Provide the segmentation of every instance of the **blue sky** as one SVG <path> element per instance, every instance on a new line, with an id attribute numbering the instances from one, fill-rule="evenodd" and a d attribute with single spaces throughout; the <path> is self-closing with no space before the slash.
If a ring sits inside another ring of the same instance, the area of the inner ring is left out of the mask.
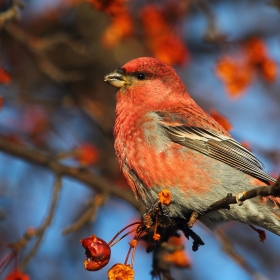
<path id="1" fill-rule="evenodd" d="M 27 271 L 36 279 L 66 279 L 70 280 L 83 279 L 106 279 L 107 269 L 115 263 L 124 261 L 130 239 L 127 238 L 112 248 L 112 257 L 108 266 L 101 271 L 92 273 L 84 270 L 83 265 L 84 251 L 78 240 L 94 233 L 108 242 L 115 233 L 138 217 L 134 209 L 122 201 L 111 197 L 99 211 L 96 223 L 87 226 L 74 237 L 70 235 L 64 237 L 61 233 L 64 228 L 73 222 L 93 192 L 86 187 L 66 178 L 63 182 L 63 188 L 55 217 L 51 227 L 47 231 L 44 241 L 36 257 L 31 263 Z M 280 115 L 279 78 L 275 84 L 270 85 L 263 83 L 259 76 L 254 77 L 256 82 L 250 86 L 242 97 L 233 101 L 226 93 L 222 83 L 215 75 L 215 65 L 220 53 L 214 53 L 208 52 L 192 55 L 189 62 L 185 67 L 176 68 L 194 99 L 207 110 L 213 107 L 228 118 L 233 126 L 232 135 L 239 141 L 247 141 L 257 147 L 279 149 L 280 129 L 279 121 Z M 0 230 L 11 238 L 9 242 L 20 238 L 28 226 L 38 226 L 43 220 L 50 203 L 53 181 L 52 173 L 46 170 L 38 168 L 0 153 L 0 178 L 1 184 L 0 205 L 6 212 L 7 219 L 0 222 Z M 193 265 L 189 271 L 184 271 L 183 279 L 231 280 L 270 279 L 279 279 L 280 268 L 272 270 L 265 266 L 261 257 L 249 250 L 245 252 L 239 244 L 233 244 L 240 253 L 261 276 L 252 276 L 245 271 L 230 257 L 221 249 L 221 245 L 215 235 L 200 225 L 195 225 L 195 231 L 204 239 L 205 245 L 196 252 L 191 252 L 191 243 L 186 241 L 186 252 L 190 257 Z M 241 38 L 255 30 L 268 34 L 266 40 L 271 57 L 279 63 L 280 59 L 280 38 L 275 27 L 280 25 L 280 12 L 260 0 L 257 5 L 252 5 L 252 1 L 220 1 L 215 4 L 214 13 L 217 20 L 217 26 L 233 40 Z M 194 15 L 186 20 L 183 32 L 186 40 L 201 44 L 206 24 L 204 16 L 198 11 Z M 137 250 L 135 264 L 135 280 L 150 279 L 151 263 L 151 254 L 146 254 L 142 247 Z M 55 1 L 29 1 L 25 8 L 42 11 L 46 5 L 54 5 Z M 81 129 L 80 116 L 73 114 L 66 120 L 82 135 L 87 133 Z M 268 239 L 262 245 L 274 254 L 274 247 L 280 238 L 268 233 Z M 4 126 L 14 113 L 10 108 L 4 108 L 0 113 L 0 124 Z M 266 164 L 268 172 L 275 171 L 271 163 L 264 158 L 259 158 Z M 257 236 L 252 232 L 253 246 L 260 246 Z M 61 147 L 61 141 L 54 136 L 52 146 Z M 244 226 L 239 227 L 234 225 L 233 228 L 248 233 Z M 73 139 L 69 136 L 68 143 L 72 143 Z"/>

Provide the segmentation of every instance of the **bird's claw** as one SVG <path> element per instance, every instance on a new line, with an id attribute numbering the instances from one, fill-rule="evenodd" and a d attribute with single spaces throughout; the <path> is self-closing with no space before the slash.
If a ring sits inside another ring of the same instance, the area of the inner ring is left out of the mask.
<path id="1" fill-rule="evenodd" d="M 245 198 L 244 197 L 244 196 L 246 192 L 244 191 L 245 192 L 238 193 L 236 196 L 236 201 L 239 206 L 241 206 L 243 203 L 244 202 L 240 200 Z"/>

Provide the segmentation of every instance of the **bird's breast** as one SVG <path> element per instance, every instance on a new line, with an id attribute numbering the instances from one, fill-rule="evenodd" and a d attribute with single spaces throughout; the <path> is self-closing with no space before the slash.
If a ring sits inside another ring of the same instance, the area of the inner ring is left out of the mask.
<path id="1" fill-rule="evenodd" d="M 154 152 L 159 153 L 165 150 L 169 144 L 169 140 L 166 135 L 166 133 L 159 123 L 159 116 L 154 113 L 147 113 L 142 116 L 137 114 L 137 112 L 133 113 L 129 113 L 124 117 L 118 116 L 116 120 L 114 132 L 115 140 L 115 150 L 121 165 L 125 162 L 130 163 L 136 159 L 142 160 L 146 158 L 148 153 Z"/>
<path id="2" fill-rule="evenodd" d="M 124 165 L 129 166 L 129 170 L 137 175 L 137 180 L 140 179 L 148 189 L 156 187 L 163 188 L 177 188 L 186 194 L 192 194 L 196 193 L 201 194 L 209 191 L 206 182 L 210 183 L 213 179 L 212 172 L 216 172 L 212 162 L 208 162 L 208 158 L 202 154 L 173 142 L 169 139 L 164 130 L 159 123 L 159 116 L 154 113 L 146 113 L 146 114 L 133 120 L 133 117 L 129 121 L 129 116 L 126 116 L 126 120 L 119 126 L 115 132 L 115 149 L 121 168 L 126 174 L 127 170 L 124 170 Z"/>

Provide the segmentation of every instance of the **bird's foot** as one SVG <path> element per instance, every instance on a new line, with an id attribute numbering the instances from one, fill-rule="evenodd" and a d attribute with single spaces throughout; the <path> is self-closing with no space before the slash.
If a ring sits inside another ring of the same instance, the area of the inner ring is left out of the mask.
<path id="1" fill-rule="evenodd" d="M 244 191 L 242 192 L 237 194 L 236 197 L 236 201 L 239 206 L 241 206 L 243 203 L 244 197 L 246 193 L 246 191 Z"/>

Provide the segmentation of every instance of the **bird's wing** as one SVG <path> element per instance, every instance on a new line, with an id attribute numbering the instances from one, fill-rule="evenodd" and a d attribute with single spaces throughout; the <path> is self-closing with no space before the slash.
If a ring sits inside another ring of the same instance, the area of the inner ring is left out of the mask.
<path id="1" fill-rule="evenodd" d="M 221 134 L 216 131 L 212 130 L 211 131 L 205 128 L 201 128 L 193 126 L 181 125 L 177 123 L 173 126 L 169 123 L 167 124 L 164 120 L 160 123 L 165 130 L 170 140 L 183 146 L 193 149 L 210 157 L 225 163 L 243 172 L 251 175 L 254 177 L 266 182 L 275 182 L 276 180 L 264 171 L 264 165 L 249 151 L 239 143 L 229 136 Z"/>

